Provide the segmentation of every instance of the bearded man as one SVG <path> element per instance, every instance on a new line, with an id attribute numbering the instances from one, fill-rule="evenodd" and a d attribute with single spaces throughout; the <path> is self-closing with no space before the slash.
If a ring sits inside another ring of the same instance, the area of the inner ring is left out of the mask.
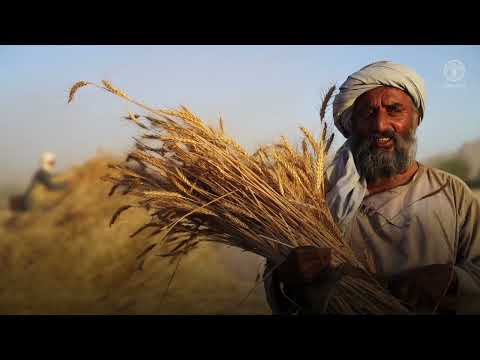
<path id="1" fill-rule="evenodd" d="M 416 131 L 425 114 L 426 92 L 424 81 L 410 67 L 385 61 L 370 64 L 349 76 L 339 89 L 333 103 L 333 114 L 336 128 L 348 139 L 337 152 L 327 171 L 328 192 L 327 199 L 331 212 L 356 255 L 385 287 L 415 313 L 457 313 L 480 312 L 480 203 L 465 183 L 457 177 L 438 169 L 426 166 L 416 161 Z M 289 313 L 297 309 L 326 309 L 326 303 L 319 307 L 315 302 L 322 301 L 327 302 L 339 278 L 330 266 L 330 250 L 310 247 L 300 247 L 292 251 L 285 262 L 275 269 L 265 282 L 267 298 L 274 314 Z M 316 287 L 321 294 L 313 298 L 308 296 Z M 269 264 L 266 271 L 272 268 Z"/>

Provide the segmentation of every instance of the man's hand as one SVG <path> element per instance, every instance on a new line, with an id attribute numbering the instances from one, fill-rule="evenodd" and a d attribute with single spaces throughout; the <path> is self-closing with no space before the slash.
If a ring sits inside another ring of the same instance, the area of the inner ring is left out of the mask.
<path id="1" fill-rule="evenodd" d="M 366 271 L 355 267 L 348 264 L 344 264 L 337 268 L 331 267 L 332 253 L 331 249 L 306 246 L 293 249 L 283 264 L 277 269 L 276 276 L 277 281 L 283 284 L 283 293 L 291 300 L 301 307 L 301 312 L 305 314 L 324 314 L 327 308 L 330 299 L 333 295 L 336 287 L 341 279 L 345 275 L 361 278 L 367 281 L 373 281 L 372 274 L 368 274 Z"/>
<path id="2" fill-rule="evenodd" d="M 325 248 L 321 248 L 310 246 L 301 246 L 293 249 L 283 264 L 279 266 L 277 273 L 278 273 L 279 278 L 285 285 L 294 287 L 309 284 L 321 276 L 322 273 L 330 267 L 331 259 L 331 249 Z"/>
<path id="3" fill-rule="evenodd" d="M 394 276 L 389 282 L 389 290 L 393 295 L 407 304 L 417 312 L 432 312 L 436 310 L 444 313 L 455 312 L 455 298 L 457 291 L 457 279 L 452 265 L 446 264 L 435 264 L 406 271 Z M 434 308 L 439 305 L 437 309 Z"/>
<path id="4" fill-rule="evenodd" d="M 299 310 L 304 313 L 315 306 L 321 306 L 327 302 L 330 285 L 332 283 L 331 264 L 332 253 L 330 249 L 310 246 L 303 246 L 293 249 L 286 259 L 278 268 L 275 272 L 274 277 L 277 284 L 276 287 L 286 303 L 287 308 L 292 306 L 292 300 L 295 305 L 293 309 L 295 313 Z M 312 285 L 318 289 L 319 285 L 324 290 L 315 291 L 316 296 L 312 299 L 311 292 Z"/>

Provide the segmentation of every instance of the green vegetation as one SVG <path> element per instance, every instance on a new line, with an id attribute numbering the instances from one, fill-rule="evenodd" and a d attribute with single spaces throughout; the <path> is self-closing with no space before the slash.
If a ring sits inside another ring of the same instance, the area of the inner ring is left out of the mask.
<path id="1" fill-rule="evenodd" d="M 457 176 L 466 182 L 469 187 L 473 189 L 477 189 L 480 188 L 480 173 L 476 176 L 472 178 L 469 176 L 471 171 L 468 162 L 460 156 L 451 156 L 451 157 L 441 160 L 432 165 L 436 167 Z"/>
<path id="2" fill-rule="evenodd" d="M 480 175 L 478 175 L 478 176 L 471 180 L 468 180 L 467 183 L 471 188 L 476 189 L 480 189 Z"/>
<path id="3" fill-rule="evenodd" d="M 457 156 L 442 160 L 435 166 L 438 168 L 457 176 L 463 180 L 467 180 L 470 170 L 468 163 L 463 159 Z"/>

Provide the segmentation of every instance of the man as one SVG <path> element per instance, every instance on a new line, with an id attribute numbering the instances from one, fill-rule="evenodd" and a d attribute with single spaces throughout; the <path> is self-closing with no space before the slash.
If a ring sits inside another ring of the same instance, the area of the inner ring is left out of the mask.
<path id="1" fill-rule="evenodd" d="M 41 155 L 40 168 L 35 173 L 25 193 L 19 196 L 15 196 L 10 199 L 10 208 L 15 211 L 29 211 L 33 206 L 33 192 L 36 187 L 41 185 L 46 187 L 49 191 L 56 191 L 65 189 L 69 186 L 67 182 L 56 183 L 52 180 L 53 176 L 53 171 L 56 161 L 56 155 L 50 152 L 46 152 Z"/>
<path id="2" fill-rule="evenodd" d="M 382 61 L 369 65 L 350 75 L 340 88 L 334 100 L 333 111 L 335 125 L 347 140 L 337 153 L 327 171 L 328 185 L 327 202 L 345 237 L 367 269 L 412 311 L 419 313 L 451 313 L 480 312 L 480 202 L 460 178 L 439 170 L 428 167 L 416 161 L 416 131 L 424 116 L 426 92 L 423 81 L 414 71 L 403 65 Z M 329 263 L 330 249 L 296 248 L 265 283 L 268 300 L 274 313 L 287 313 L 296 308 L 311 308 L 312 301 L 327 300 L 339 278 L 338 272 L 332 271 Z M 316 287 L 321 296 L 314 300 L 309 296 Z"/>

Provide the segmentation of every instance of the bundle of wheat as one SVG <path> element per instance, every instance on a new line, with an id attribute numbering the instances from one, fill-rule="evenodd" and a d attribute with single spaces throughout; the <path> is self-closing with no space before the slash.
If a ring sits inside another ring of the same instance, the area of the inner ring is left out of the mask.
<path id="1" fill-rule="evenodd" d="M 163 249 L 162 256 L 175 256 L 191 250 L 201 241 L 213 241 L 230 245 L 258 254 L 279 265 L 294 247 L 308 245 L 332 248 L 334 266 L 350 264 L 368 272 L 344 240 L 330 213 L 325 198 L 325 162 L 333 137 L 325 119 L 326 108 L 336 88 L 330 88 L 323 101 L 320 113 L 322 132 L 317 140 L 306 128 L 301 128 L 303 135 L 300 149 L 294 148 L 285 137 L 280 142 L 260 148 L 252 155 L 225 133 L 222 118 L 218 127 L 208 126 L 197 116 L 184 107 L 176 110 L 156 110 L 134 100 L 104 80 L 103 86 L 85 82 L 77 82 L 70 91 L 69 103 L 79 88 L 90 84 L 108 91 L 141 107 L 150 114 L 141 117 L 147 121 L 148 126 L 140 121 L 140 115 L 130 113 L 128 118 L 146 131 L 142 140 L 135 139 L 135 149 L 129 153 L 125 163 L 112 166 L 116 173 L 104 178 L 114 183 L 111 193 L 120 188 L 138 198 L 137 204 L 121 207 L 112 217 L 112 225 L 121 213 L 131 207 L 142 207 L 151 212 L 151 220 L 131 236 L 152 227 L 159 240 L 146 248 L 139 258 L 142 263 L 155 247 Z M 407 314 L 406 309 L 371 277 L 359 278 L 344 275 L 328 305 L 327 313 L 348 314 Z"/>

